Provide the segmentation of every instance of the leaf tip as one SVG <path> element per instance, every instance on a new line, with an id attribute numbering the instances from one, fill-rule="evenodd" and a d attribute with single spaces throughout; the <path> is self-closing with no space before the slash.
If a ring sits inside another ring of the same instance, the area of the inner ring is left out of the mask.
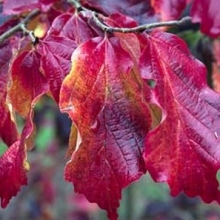
<path id="1" fill-rule="evenodd" d="M 2 198 L 1 201 L 1 206 L 3 209 L 6 208 L 9 202 L 9 200 L 5 198 Z"/>

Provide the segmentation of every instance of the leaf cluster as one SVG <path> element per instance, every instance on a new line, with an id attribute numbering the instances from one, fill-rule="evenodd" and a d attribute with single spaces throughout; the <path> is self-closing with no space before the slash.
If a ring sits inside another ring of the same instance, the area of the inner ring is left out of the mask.
<path id="1" fill-rule="evenodd" d="M 36 0 L 24 1 L 6 0 L 1 2 L 2 8 L 0 20 L 0 138 L 4 141 L 8 148 L 0 158 L 0 195 L 2 207 L 6 207 L 12 197 L 16 195 L 22 185 L 28 184 L 26 174 L 29 169 L 26 152 L 33 147 L 34 128 L 33 119 L 35 105 L 42 96 L 49 95 L 58 106 L 61 112 L 68 114 L 72 121 L 68 152 L 69 160 L 66 165 L 64 179 L 73 183 L 76 192 L 84 194 L 90 202 L 95 202 L 108 212 L 109 219 L 117 219 L 117 211 L 122 189 L 138 179 L 148 171 L 156 182 L 167 182 L 174 197 L 182 191 L 191 197 L 200 196 L 205 202 L 220 201 L 220 196 L 216 174 L 220 166 L 220 95 L 208 86 L 206 77 L 207 71 L 205 66 L 192 55 L 185 42 L 176 35 L 167 32 L 167 26 L 186 26 L 193 23 L 199 24 L 200 32 L 216 39 L 220 34 L 220 20 L 217 11 L 220 5 L 219 0 L 167 0 L 152 1 L 148 0 L 123 1 L 86 0 L 76 1 Z M 25 122 L 21 133 L 17 127 L 15 114 L 21 115 Z M 219 47 L 216 40 L 214 55 L 216 59 L 215 68 L 218 68 Z M 213 82 L 216 90 L 219 84 L 216 78 Z M 185 12 L 190 17 L 182 17 Z"/>

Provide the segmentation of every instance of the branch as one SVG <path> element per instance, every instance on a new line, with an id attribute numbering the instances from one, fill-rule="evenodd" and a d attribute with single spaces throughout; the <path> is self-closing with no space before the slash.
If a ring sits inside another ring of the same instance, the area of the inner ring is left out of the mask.
<path id="1" fill-rule="evenodd" d="M 40 10 L 39 9 L 35 9 L 37 10 L 32 11 L 28 16 L 15 26 L 10 29 L 0 36 L 0 43 L 2 43 L 2 42 L 10 37 L 16 33 L 20 31 L 24 31 L 24 32 L 29 34 L 31 37 L 33 44 L 36 40 L 36 38 L 33 39 L 32 37 L 34 37 L 33 33 L 32 31 L 28 31 L 25 27 L 30 20 L 31 20 L 39 14 L 40 14 Z"/>
<path id="2" fill-rule="evenodd" d="M 103 31 L 111 33 L 115 32 L 128 33 L 140 33 L 150 29 L 158 27 L 173 26 L 180 26 L 184 25 L 192 23 L 191 22 L 191 17 L 189 16 L 184 17 L 180 20 L 164 21 L 147 24 L 136 26 L 138 27 L 130 28 L 111 27 L 110 27 L 101 22 L 97 13 L 93 12 L 92 14 L 94 21 L 98 27 L 100 27 Z"/>
<path id="3" fill-rule="evenodd" d="M 76 9 L 78 11 L 88 11 L 92 13 L 92 17 L 96 25 L 100 28 L 105 32 L 114 33 L 112 32 L 131 33 L 140 33 L 153 28 L 159 27 L 176 26 L 180 26 L 188 24 L 192 23 L 191 22 L 191 17 L 189 16 L 184 17 L 180 20 L 164 21 L 147 24 L 142 25 L 132 28 L 131 28 L 111 27 L 103 23 L 100 18 L 99 13 L 93 11 L 86 8 L 82 6 L 78 0 L 68 0 Z"/>
<path id="4" fill-rule="evenodd" d="M 78 12 L 82 10 L 87 10 L 83 7 L 82 6 L 79 2 L 80 1 L 74 0 L 68 0 L 69 4 L 70 2 Z"/>

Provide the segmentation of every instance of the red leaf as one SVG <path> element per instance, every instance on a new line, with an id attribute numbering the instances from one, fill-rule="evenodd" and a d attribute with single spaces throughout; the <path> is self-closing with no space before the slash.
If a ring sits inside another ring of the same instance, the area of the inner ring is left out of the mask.
<path id="1" fill-rule="evenodd" d="M 1 204 L 3 208 L 6 207 L 11 197 L 15 196 L 20 189 L 21 185 L 27 185 L 27 180 L 26 173 L 29 169 L 29 165 L 26 161 L 26 150 L 29 146 L 27 145 L 27 141 L 33 131 L 33 124 L 32 120 L 33 116 L 33 109 L 39 97 L 46 93 L 48 88 L 47 83 L 43 75 L 39 71 L 40 56 L 37 52 L 33 50 L 34 51 L 26 51 L 16 58 L 12 64 L 11 70 L 12 80 L 12 86 L 10 90 L 10 98 L 12 102 L 12 106 L 26 119 L 25 125 L 22 131 L 21 138 L 16 142 L 4 153 L 0 159 L 0 192 Z"/>
<path id="2" fill-rule="evenodd" d="M 187 0 L 152 0 L 151 2 L 152 6 L 155 10 L 156 13 L 160 15 L 160 20 L 165 20 L 165 21 L 178 19 L 181 15 L 181 14 L 185 8 L 187 3 Z"/>
<path id="3" fill-rule="evenodd" d="M 8 69 L 9 63 L 11 59 L 12 55 L 12 49 L 9 43 L 7 42 L 5 43 L 0 45 L 0 79 L 1 77 L 0 84 L 0 119 L 1 117 L 0 126 L 0 138 L 9 146 L 14 143 L 17 139 L 17 131 L 16 126 L 12 118 L 12 116 L 6 101 L 7 91 L 7 86 L 9 78 Z"/>
<path id="4" fill-rule="evenodd" d="M 156 82 L 156 86 L 152 91 L 156 100 L 165 110 L 166 116 L 160 126 L 156 129 L 148 134 L 145 145 L 145 155 L 146 167 L 156 182 L 168 182 L 171 189 L 171 194 L 176 195 L 183 191 L 189 196 L 193 196 L 200 195 L 205 202 L 210 202 L 214 200 L 220 201 L 220 194 L 218 190 L 218 182 L 216 179 L 216 173 L 220 166 L 220 156 L 219 152 L 220 144 L 220 103 L 219 105 L 220 96 L 207 87 L 206 82 L 206 70 L 203 64 L 191 56 L 184 42 L 174 35 L 157 32 L 153 32 L 148 38 L 147 46 L 141 59 L 142 76 L 146 79 L 153 78 Z"/>
<path id="5" fill-rule="evenodd" d="M 29 168 L 29 166 L 27 162 L 26 161 L 26 155 L 24 150 L 25 149 L 20 147 L 20 141 L 16 141 L 0 158 L 0 192 L 1 204 L 2 208 L 5 208 L 9 202 L 11 198 L 11 197 L 16 196 L 17 192 L 20 190 L 20 186 L 22 185 L 26 185 L 27 184 L 27 180 L 26 173 Z"/>
<path id="6" fill-rule="evenodd" d="M 13 61 L 11 69 L 12 81 L 12 85 L 10 89 L 10 100 L 15 110 L 21 115 L 26 118 L 29 115 L 30 109 L 34 107 L 33 101 L 40 95 L 45 94 L 48 90 L 48 85 L 46 80 L 42 73 L 39 71 L 40 65 L 40 61 L 41 55 L 34 50 L 30 51 L 26 51 L 21 54 Z"/>
<path id="7" fill-rule="evenodd" d="M 143 140 L 149 129 L 151 121 L 150 115 L 144 94 L 147 94 L 148 90 L 143 85 L 138 73 L 133 70 L 134 64 L 128 53 L 123 50 L 118 41 L 117 38 L 103 39 L 99 37 L 93 39 L 78 47 L 74 52 L 72 58 L 72 68 L 70 73 L 65 79 L 61 88 L 61 95 L 60 106 L 61 110 L 68 113 L 78 128 L 78 138 L 77 145 L 71 159 L 67 165 L 65 171 L 65 179 L 69 181 L 73 182 L 76 192 L 83 193 L 90 202 L 96 202 L 102 208 L 107 210 L 110 219 L 116 219 L 117 215 L 116 210 L 118 206 L 122 188 L 139 178 L 145 171 L 142 155 L 142 150 Z"/>
<path id="8" fill-rule="evenodd" d="M 59 36 L 49 36 L 42 40 L 38 46 L 38 52 L 42 54 L 41 63 L 41 68 L 44 73 L 45 76 L 49 83 L 51 93 L 58 104 L 59 98 L 60 88 L 63 80 L 65 76 L 69 73 L 70 69 L 70 63 L 71 55 L 74 50 L 76 47 L 76 43 L 73 41 L 67 38 Z"/>
<path id="9" fill-rule="evenodd" d="M 139 36 L 134 33 L 126 33 L 126 34 L 118 32 L 115 32 L 114 35 L 115 36 L 120 39 L 120 43 L 123 49 L 128 52 L 132 59 L 135 64 L 136 65 L 139 61 L 141 54 L 142 45 L 140 45 Z M 136 21 L 129 17 L 119 13 L 115 13 L 105 19 L 105 23 L 110 26 L 115 27 L 121 27 L 132 28 L 137 26 L 138 25 Z"/>
<path id="10" fill-rule="evenodd" d="M 12 49 L 9 43 L 10 42 L 6 42 L 0 45 L 0 75 L 2 79 L 0 82 L 0 102 L 3 99 L 5 99 L 7 87 L 7 83 L 9 78 L 8 69 L 9 63 L 12 56 Z"/>
<path id="11" fill-rule="evenodd" d="M 55 19 L 49 31 L 49 35 L 63 36 L 74 41 L 78 44 L 84 43 L 85 42 L 91 38 L 97 36 L 97 34 L 91 28 L 89 24 L 88 23 L 88 18 L 85 16 L 89 16 L 85 13 L 82 14 L 80 13 L 74 15 L 66 13 L 59 16 Z"/>
<path id="12" fill-rule="evenodd" d="M 199 22 L 201 23 L 201 31 L 206 34 L 214 38 L 219 36 L 220 34 L 220 12 L 219 14 L 220 1 L 218 0 L 194 0 L 194 2 L 191 11 L 192 21 L 196 23 Z"/>
<path id="13" fill-rule="evenodd" d="M 61 31 L 62 31 L 63 27 L 65 26 L 69 19 L 71 19 L 72 15 L 73 14 L 67 13 L 63 13 L 65 14 L 62 14 L 55 18 L 48 32 L 48 36 L 52 35 L 59 36 Z"/>
<path id="14" fill-rule="evenodd" d="M 26 11 L 30 11 L 37 8 L 42 9 L 40 10 L 45 11 L 48 9 L 48 5 L 49 5 L 57 0 L 18 0 L 5 0 L 3 4 L 3 13 L 6 14 L 10 15 L 13 14 L 18 14 Z"/>
<path id="15" fill-rule="evenodd" d="M 131 17 L 137 21 L 142 24 L 145 23 L 149 23 L 158 20 L 158 18 L 155 14 L 154 10 L 151 6 L 151 4 L 150 0 L 120 0 L 122 1 L 114 0 L 109 1 L 97 0 L 81 0 L 81 3 L 87 7 L 98 10 L 107 15 L 109 15 L 115 13 L 121 13 L 125 15 L 127 15 Z"/>

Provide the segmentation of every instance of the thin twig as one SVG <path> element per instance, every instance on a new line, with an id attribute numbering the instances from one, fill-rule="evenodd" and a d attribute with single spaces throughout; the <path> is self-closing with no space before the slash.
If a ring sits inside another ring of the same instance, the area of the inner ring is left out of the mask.
<path id="1" fill-rule="evenodd" d="M 82 5 L 76 0 L 68 0 L 69 3 L 73 4 L 74 8 L 78 11 L 85 10 L 84 6 L 83 8 Z"/>
<path id="2" fill-rule="evenodd" d="M 30 36 L 28 37 L 30 37 L 32 42 L 34 45 L 38 42 L 38 38 L 36 36 L 35 38 L 34 31 L 28 30 L 25 25 L 26 24 L 21 24 L 21 29 L 25 35 L 26 34 Z"/>
<path id="3" fill-rule="evenodd" d="M 164 21 L 147 24 L 136 26 L 138 27 L 130 28 L 112 27 L 108 26 L 101 22 L 99 18 L 97 13 L 93 12 L 92 15 L 95 22 L 97 26 L 101 28 L 103 31 L 113 33 L 113 32 L 130 33 L 140 33 L 150 29 L 158 27 L 173 26 L 180 26 L 185 25 L 191 23 L 191 17 L 189 16 L 184 17 L 180 20 Z"/>
<path id="4" fill-rule="evenodd" d="M 158 27 L 171 26 L 179 26 L 187 24 L 191 22 L 191 17 L 185 17 L 180 20 L 166 21 L 157 22 L 148 24 L 141 25 L 133 28 L 129 28 L 113 27 L 108 26 L 101 21 L 99 17 L 99 14 L 86 8 L 81 5 L 79 1 L 75 0 L 67 0 L 75 7 L 77 11 L 88 11 L 92 13 L 92 17 L 96 25 L 101 28 L 104 32 L 108 32 L 113 33 L 113 32 L 132 33 L 138 33 L 146 31 L 146 30 Z M 40 9 L 35 9 L 37 10 L 32 11 L 29 15 L 18 24 L 7 31 L 0 36 L 0 43 L 7 39 L 16 33 L 20 31 L 24 31 L 24 33 L 28 33 L 31 38 L 33 43 L 36 43 L 36 39 L 32 31 L 28 31 L 26 28 L 26 25 L 28 22 L 39 14 L 40 14 Z"/>
<path id="5" fill-rule="evenodd" d="M 25 18 L 19 23 L 18 24 L 7 31 L 0 36 L 0 43 L 2 43 L 2 42 L 10 37 L 16 33 L 20 31 L 24 31 L 24 32 L 29 34 L 30 36 L 30 31 L 27 32 L 27 29 L 25 27 L 27 23 L 39 14 L 40 14 L 40 10 L 38 9 L 37 9 L 33 11 Z M 32 40 L 34 43 L 33 39 Z"/>
<path id="6" fill-rule="evenodd" d="M 105 32 L 113 33 L 113 32 L 132 33 L 140 33 L 153 28 L 171 26 L 180 26 L 184 25 L 192 23 L 191 22 L 191 17 L 189 16 L 184 17 L 180 20 L 164 21 L 157 22 L 148 24 L 140 25 L 136 27 L 132 28 L 131 28 L 111 27 L 103 23 L 99 17 L 99 14 L 82 6 L 78 0 L 68 0 L 77 10 L 78 11 L 82 11 L 80 10 L 87 11 L 88 11 L 92 13 L 92 17 L 96 25 L 102 29 Z"/>

